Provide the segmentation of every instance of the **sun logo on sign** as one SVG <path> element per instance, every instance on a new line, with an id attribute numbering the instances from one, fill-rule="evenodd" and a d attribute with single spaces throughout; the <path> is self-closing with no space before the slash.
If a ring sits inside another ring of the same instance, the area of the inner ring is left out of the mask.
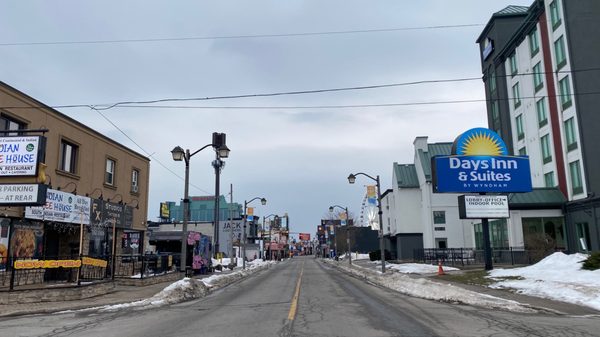
<path id="1" fill-rule="evenodd" d="M 456 155 L 479 156 L 494 156 L 507 155 L 507 151 L 506 146 L 498 134 L 488 129 L 482 128 L 474 128 L 460 135 L 455 142 L 453 151 Z"/>

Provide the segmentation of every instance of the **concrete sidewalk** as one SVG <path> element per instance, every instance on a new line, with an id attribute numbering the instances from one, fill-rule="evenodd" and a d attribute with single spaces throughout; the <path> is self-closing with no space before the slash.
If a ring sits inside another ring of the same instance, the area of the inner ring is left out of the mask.
<path id="1" fill-rule="evenodd" d="M 541 311 L 555 314 L 581 316 L 582 315 L 600 315 L 600 311 L 595 310 L 591 308 L 570 303 L 543 298 L 524 295 L 505 289 L 494 289 L 479 285 L 467 284 L 459 282 L 451 281 L 435 274 L 403 274 L 410 277 L 419 278 L 426 278 L 432 281 L 444 284 L 450 284 L 467 290 L 521 303 Z M 368 260 L 353 260 L 354 265 L 371 270 L 380 271 L 382 265 L 372 263 Z M 398 273 L 398 271 L 387 269 L 385 273 Z M 337 262 L 347 264 L 348 260 L 342 261 Z M 445 272 L 449 274 L 454 272 Z"/>
<path id="2" fill-rule="evenodd" d="M 14 304 L 4 304 L 0 305 L 0 317 L 14 316 L 30 314 L 45 314 L 68 310 L 76 310 L 99 306 L 128 303 L 149 298 L 163 290 L 165 287 L 177 281 L 167 281 L 151 285 L 141 286 L 115 285 L 114 290 L 106 294 L 79 300 Z M 208 275 L 198 275 L 193 278 L 200 279 L 214 275 L 213 273 Z M 225 271 L 217 274 L 228 274 L 232 271 Z"/>

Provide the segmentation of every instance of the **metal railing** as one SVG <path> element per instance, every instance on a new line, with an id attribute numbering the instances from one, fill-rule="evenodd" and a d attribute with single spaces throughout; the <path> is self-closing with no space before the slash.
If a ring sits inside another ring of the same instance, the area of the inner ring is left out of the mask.
<path id="1" fill-rule="evenodd" d="M 137 255 L 115 255 L 115 278 L 139 278 L 141 279 L 158 276 L 177 271 L 179 263 L 179 258 L 180 254 L 141 254 Z"/>
<path id="2" fill-rule="evenodd" d="M 425 249 L 414 249 L 414 261 L 419 262 L 435 264 L 442 260 L 446 264 L 454 266 L 459 265 L 463 266 L 468 265 L 481 265 L 485 264 L 484 257 L 484 251 L 471 248 L 429 248 Z M 504 248 L 494 248 L 492 251 L 492 261 L 497 264 L 518 265 L 528 265 L 536 263 L 548 255 L 557 251 L 561 251 L 561 249 L 547 250 L 539 250 L 527 249 L 524 247 L 508 247 Z"/>

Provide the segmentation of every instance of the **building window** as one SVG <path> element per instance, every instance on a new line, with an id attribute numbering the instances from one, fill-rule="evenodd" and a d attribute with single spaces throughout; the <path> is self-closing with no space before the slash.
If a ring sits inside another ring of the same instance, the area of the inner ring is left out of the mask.
<path id="1" fill-rule="evenodd" d="M 577 239 L 578 247 L 580 252 L 584 252 L 588 253 L 591 248 L 591 245 L 589 229 L 588 223 L 576 223 L 576 230 L 578 241 Z"/>
<path id="2" fill-rule="evenodd" d="M 570 107 L 572 104 L 570 85 L 569 77 L 565 76 L 564 78 L 559 81 L 560 93 L 560 100 L 563 111 L 564 110 Z"/>
<path id="3" fill-rule="evenodd" d="M 138 193 L 139 187 L 139 170 L 135 169 L 132 170 L 131 183 L 131 192 L 136 193 Z"/>
<path id="4" fill-rule="evenodd" d="M 490 93 L 494 93 L 495 91 L 497 86 L 496 81 L 496 74 L 495 69 L 491 69 L 490 74 L 489 85 Z"/>
<path id="5" fill-rule="evenodd" d="M 545 98 L 542 98 L 536 102 L 536 108 L 538 120 L 538 124 L 540 128 L 548 124 L 547 114 L 545 106 Z"/>
<path id="6" fill-rule="evenodd" d="M 492 119 L 494 123 L 495 124 L 499 123 L 499 110 L 498 101 L 494 101 L 491 103 L 491 107 Z"/>
<path id="7" fill-rule="evenodd" d="M 74 174 L 77 172 L 78 147 L 78 146 L 72 143 L 65 140 L 61 140 L 61 149 L 60 170 Z"/>
<path id="8" fill-rule="evenodd" d="M 552 157 L 550 149 L 549 136 L 550 135 L 545 135 L 540 138 L 541 143 L 542 153 L 543 162 L 544 164 L 548 163 L 552 161 Z"/>
<path id="9" fill-rule="evenodd" d="M 540 244 L 546 245 L 548 244 L 552 245 L 554 249 L 565 249 L 565 232 L 564 217 L 540 217 L 530 218 L 522 217 L 522 228 L 524 243 L 526 249 L 539 249 Z"/>
<path id="10" fill-rule="evenodd" d="M 549 6 L 550 9 L 551 23 L 554 31 L 561 24 L 561 20 L 559 11 L 559 7 L 558 0 L 554 0 L 556 1 L 551 2 Z"/>
<path id="11" fill-rule="evenodd" d="M 490 234 L 490 243 L 493 249 L 506 249 L 509 247 L 508 234 L 508 228 L 506 219 L 502 219 L 498 220 L 493 220 L 489 222 Z M 483 236 L 482 225 L 482 223 L 474 224 L 474 231 L 475 237 L 476 249 L 483 249 Z"/>
<path id="12" fill-rule="evenodd" d="M 113 186 L 115 185 L 115 171 L 116 163 L 114 160 L 107 158 L 106 161 L 105 182 L 105 184 Z"/>
<path id="13" fill-rule="evenodd" d="M 2 114 L 1 116 L 0 114 L 0 130 L 4 131 L 13 130 L 19 130 L 26 129 L 26 124 L 10 117 L 6 115 Z M 2 134 L 0 135 L 9 136 L 14 136 L 20 134 L 16 132 L 14 133 L 10 133 Z"/>
<path id="14" fill-rule="evenodd" d="M 518 152 L 520 156 L 524 156 L 527 155 L 526 147 L 521 147 L 523 148 L 520 148 Z"/>
<path id="15" fill-rule="evenodd" d="M 516 53 L 513 53 L 509 58 L 511 74 L 513 76 L 517 74 L 518 70 L 516 57 Z"/>
<path id="16" fill-rule="evenodd" d="M 554 45 L 556 61 L 557 66 L 556 67 L 557 70 L 561 69 L 566 63 L 566 53 L 564 44 L 564 40 L 563 36 L 560 36 L 554 43 Z"/>
<path id="17" fill-rule="evenodd" d="M 543 88 L 543 81 L 541 67 L 541 62 L 538 62 L 533 68 L 533 77 L 535 90 L 536 92 Z"/>
<path id="18" fill-rule="evenodd" d="M 518 140 L 524 139 L 525 136 L 524 131 L 522 118 L 522 114 L 521 114 L 516 117 L 516 124 L 517 134 Z"/>
<path id="19" fill-rule="evenodd" d="M 434 227 L 434 231 L 445 231 L 445 227 Z"/>
<path id="20" fill-rule="evenodd" d="M 433 211 L 434 223 L 435 224 L 444 224 L 446 223 L 445 218 L 445 211 Z"/>
<path id="21" fill-rule="evenodd" d="M 516 109 L 521 105 L 520 94 L 519 83 L 516 83 L 512 88 L 513 96 L 513 100 L 515 110 Z"/>
<path id="22" fill-rule="evenodd" d="M 567 151 L 572 151 L 578 147 L 575 131 L 574 124 L 574 118 L 572 117 L 565 121 L 564 124 L 567 147 Z"/>
<path id="23" fill-rule="evenodd" d="M 554 177 L 554 173 L 553 172 L 549 172 L 545 174 L 544 173 L 545 187 L 555 187 Z"/>
<path id="24" fill-rule="evenodd" d="M 531 55 L 531 57 L 535 56 L 539 51 L 539 42 L 537 36 L 537 29 L 535 29 L 530 33 L 529 38 L 529 43 Z"/>
<path id="25" fill-rule="evenodd" d="M 580 163 L 578 160 L 569 164 L 569 168 L 571 180 L 572 190 L 573 195 L 579 194 L 583 192 L 583 189 L 580 168 Z"/>

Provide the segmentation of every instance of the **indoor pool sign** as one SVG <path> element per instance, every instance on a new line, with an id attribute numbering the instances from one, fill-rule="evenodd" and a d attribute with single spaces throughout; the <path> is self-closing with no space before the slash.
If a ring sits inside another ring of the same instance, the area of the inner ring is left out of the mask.
<path id="1" fill-rule="evenodd" d="M 452 156 L 436 156 L 432 158 L 432 164 L 434 192 L 439 193 L 477 193 L 486 192 L 497 193 L 528 192 L 532 190 L 529 160 L 527 156 L 509 156 L 506 146 L 501 138 L 493 131 L 483 128 L 475 128 L 469 130 L 458 137 L 455 141 L 452 148 Z"/>

